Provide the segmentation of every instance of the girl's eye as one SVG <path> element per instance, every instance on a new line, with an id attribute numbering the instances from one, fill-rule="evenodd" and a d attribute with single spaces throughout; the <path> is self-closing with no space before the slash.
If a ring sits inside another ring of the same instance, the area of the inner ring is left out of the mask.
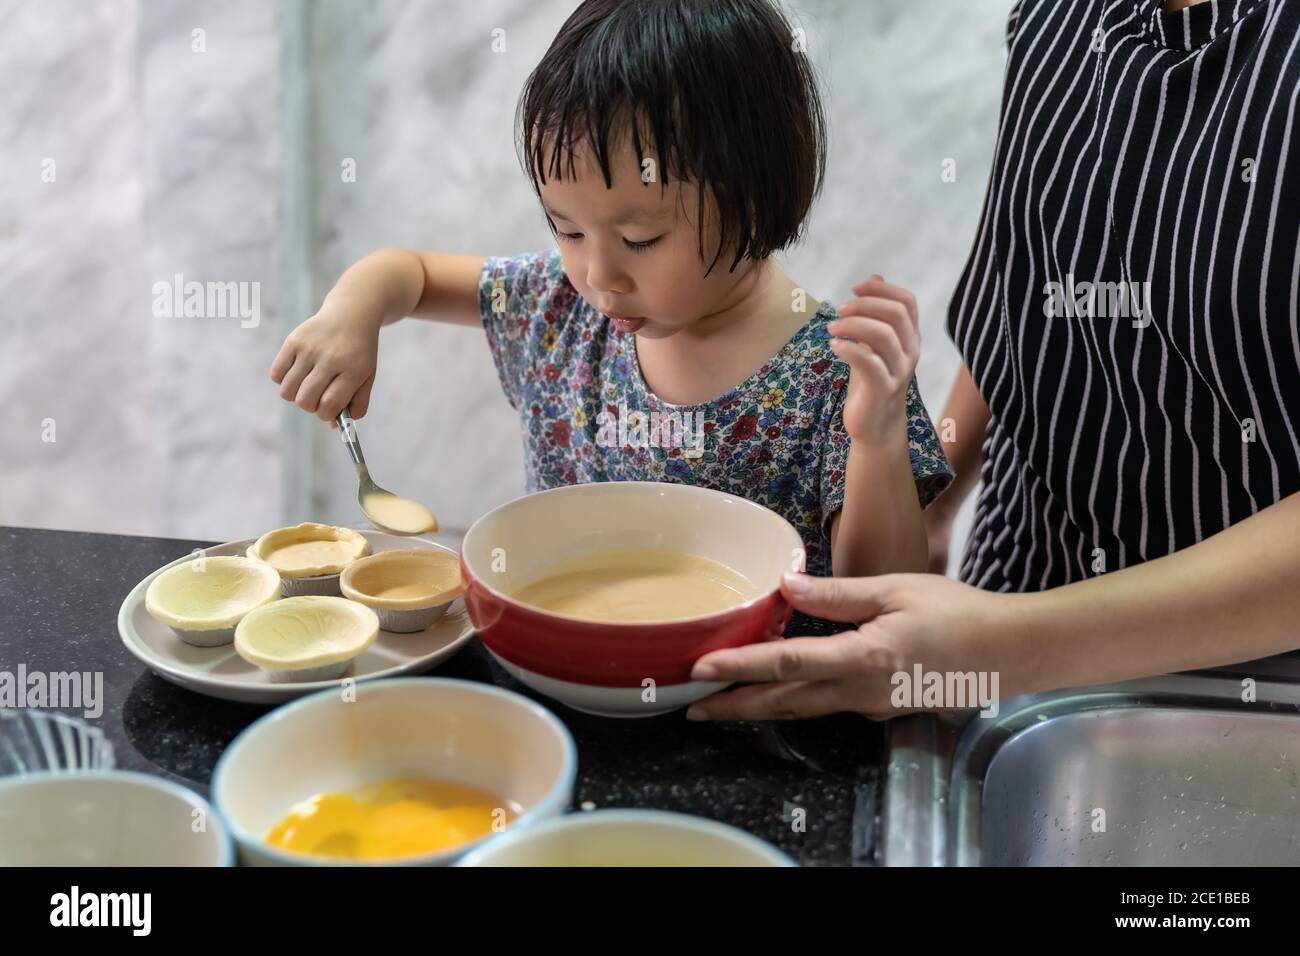
<path id="1" fill-rule="evenodd" d="M 661 237 L 656 237 L 652 239 L 638 242 L 624 240 L 627 247 L 632 250 L 638 252 L 644 251 L 652 247 L 659 242 Z"/>
<path id="2" fill-rule="evenodd" d="M 583 233 L 569 233 L 557 232 L 557 236 L 564 241 L 576 241 L 582 238 Z"/>

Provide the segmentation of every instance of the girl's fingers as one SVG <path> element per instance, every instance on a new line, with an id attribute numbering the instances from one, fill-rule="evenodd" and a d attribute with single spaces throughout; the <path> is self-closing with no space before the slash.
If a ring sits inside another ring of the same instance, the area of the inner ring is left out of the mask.
<path id="1" fill-rule="evenodd" d="M 367 412 L 374 382 L 373 373 L 360 387 L 353 396 L 350 403 L 350 413 L 354 419 L 362 419 Z"/>
<path id="2" fill-rule="evenodd" d="M 284 375 L 279 393 L 282 399 L 292 402 L 296 400 L 299 387 L 312 368 L 310 361 L 304 355 L 299 354 L 286 374 Z"/>
<path id="3" fill-rule="evenodd" d="M 852 703 L 841 699 L 843 690 L 834 681 L 801 681 L 790 683 L 771 683 L 755 685 L 713 695 L 693 705 L 688 709 L 687 718 L 693 720 L 749 720 L 790 719 L 820 716 L 852 708 Z"/>
<path id="4" fill-rule="evenodd" d="M 336 377 L 334 373 L 325 371 L 321 366 L 316 366 L 299 387 L 295 403 L 300 408 L 307 412 L 316 413 L 319 407 L 320 400 L 326 389 Z"/>
<path id="5" fill-rule="evenodd" d="M 270 368 L 270 377 L 277 385 L 283 382 L 284 377 L 293 366 L 297 357 L 297 352 L 295 348 L 290 346 L 287 339 L 274 359 Z"/>
<path id="6" fill-rule="evenodd" d="M 919 312 L 914 294 L 907 288 L 887 282 L 878 275 L 874 275 L 866 281 L 855 284 L 852 289 L 855 296 L 876 296 L 893 300 L 898 302 L 906 308 L 913 323 L 919 324 Z"/>
<path id="7" fill-rule="evenodd" d="M 893 328 L 904 348 L 911 355 L 919 355 L 920 343 L 919 329 L 908 313 L 905 306 L 893 300 L 879 297 L 861 297 L 846 303 L 844 309 L 838 311 L 841 320 L 856 316 L 883 321 Z"/>
<path id="8" fill-rule="evenodd" d="M 895 385 L 895 377 L 884 359 L 870 347 L 847 339 L 836 339 L 831 342 L 831 350 L 855 372 L 865 377 L 879 389 L 886 392 L 892 391 Z"/>
<path id="9" fill-rule="evenodd" d="M 334 379 L 323 393 L 320 400 L 316 415 L 324 421 L 333 423 L 341 411 L 348 406 L 349 401 L 356 390 L 355 379 L 340 375 Z"/>
<path id="10" fill-rule="evenodd" d="M 864 345 L 883 359 L 890 376 L 901 379 L 909 376 L 914 363 L 902 345 L 895 330 L 882 320 L 856 317 L 837 320 L 829 329 L 839 340 Z"/>
<path id="11" fill-rule="evenodd" d="M 753 644 L 712 652 L 697 660 L 691 672 L 691 680 L 743 681 L 747 682 L 813 680 L 831 679 L 843 675 L 848 655 L 847 641 L 833 637 L 801 637 Z"/>
<path id="12" fill-rule="evenodd" d="M 854 284 L 851 289 L 855 295 L 863 295 L 867 293 L 858 290 L 864 289 L 874 283 L 884 283 L 883 277 L 877 273 L 873 273 L 868 279 Z"/>

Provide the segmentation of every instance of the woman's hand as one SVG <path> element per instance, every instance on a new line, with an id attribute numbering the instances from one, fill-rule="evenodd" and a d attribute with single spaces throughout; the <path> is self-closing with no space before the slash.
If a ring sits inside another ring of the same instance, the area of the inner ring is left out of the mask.
<path id="1" fill-rule="evenodd" d="M 796 609 L 827 619 L 861 622 L 857 628 L 831 637 L 794 637 L 712 652 L 695 663 L 691 680 L 741 681 L 751 685 L 718 693 L 693 705 L 686 716 L 699 720 L 751 720 L 808 717 L 846 711 L 884 720 L 912 711 L 891 702 L 893 675 L 902 671 L 910 676 L 918 663 L 927 672 L 998 672 L 998 696 L 1009 697 L 1034 683 L 1032 669 L 1039 656 L 1030 653 L 1029 630 L 1021 624 L 1014 595 L 993 594 L 931 574 L 900 574 L 861 578 L 829 578 L 786 574 L 781 590 Z"/>
<path id="2" fill-rule="evenodd" d="M 358 420 L 366 414 L 377 366 L 378 340 L 383 317 L 382 307 L 366 299 L 330 295 L 318 312 L 294 329 L 285 340 L 271 367 L 271 379 L 280 385 L 280 396 L 333 425 L 339 413 L 350 406 L 351 415 Z"/>
<path id="3" fill-rule="evenodd" d="M 873 446 L 894 444 L 905 434 L 907 392 L 919 359 L 920 337 L 915 297 L 906 289 L 886 282 L 877 274 L 853 287 L 854 298 L 837 307 L 839 317 L 826 326 L 833 337 L 830 348 L 851 370 L 843 412 L 844 427 L 853 441 Z"/>

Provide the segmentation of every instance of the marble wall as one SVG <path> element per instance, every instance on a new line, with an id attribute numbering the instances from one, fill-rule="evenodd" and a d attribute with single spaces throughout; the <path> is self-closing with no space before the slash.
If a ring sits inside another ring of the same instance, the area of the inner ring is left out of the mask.
<path id="1" fill-rule="evenodd" d="M 0 114 L 0 309 L 0 408 L 6 440 L 0 454 L 0 524 L 178 536 L 232 537 L 279 520 L 281 502 L 281 417 L 265 374 L 284 325 L 278 314 L 279 45 L 273 8 L 265 4 L 44 0 L 6 5 L 0 12 L 0 58 L 9 81 Z M 155 283 L 173 283 L 241 283 L 260 294 L 259 323 L 232 317 L 189 317 L 155 294 Z"/>
<path id="2" fill-rule="evenodd" d="M 380 245 L 413 245 L 493 255 L 542 248 L 551 240 L 512 147 L 512 115 L 521 84 L 571 7 L 569 0 L 279 0 L 211 0 L 43 0 L 0 3 L 0 61 L 14 80 L 0 106 L 0 403 L 0 524 L 230 539 L 295 519 L 357 522 L 352 470 L 331 429 L 280 400 L 266 370 L 285 334 L 311 312 L 345 265 Z M 913 287 L 921 303 L 926 349 L 918 377 L 936 416 L 957 360 L 942 327 L 948 299 L 973 237 L 996 129 L 1007 0 L 798 0 L 789 4 L 823 80 L 833 129 L 828 180 L 803 244 L 784 257 L 788 271 L 818 296 L 840 300 L 852 282 L 874 271 Z M 372 471 L 382 484 L 431 502 L 453 532 L 523 488 L 518 432 L 480 336 L 468 330 L 407 321 L 384 331 L 372 410 L 359 428 Z M 220 283 L 258 297 L 256 320 L 232 307 L 222 315 L 188 316 L 160 289 L 183 282 Z M 495 28 L 505 30 L 505 50 L 491 48 Z M 940 176 L 947 160 L 955 162 L 955 182 Z"/>

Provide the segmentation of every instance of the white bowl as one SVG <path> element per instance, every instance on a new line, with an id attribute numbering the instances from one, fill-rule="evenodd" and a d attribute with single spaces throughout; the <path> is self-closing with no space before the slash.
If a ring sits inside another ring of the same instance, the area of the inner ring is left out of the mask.
<path id="1" fill-rule="evenodd" d="M 515 832 L 507 832 L 461 858 L 457 866 L 590 867 L 636 866 L 703 866 L 707 867 L 796 866 L 794 861 L 775 847 L 742 830 L 706 818 L 653 810 L 613 809 L 571 814 Z"/>
<path id="2" fill-rule="evenodd" d="M 0 780 L 0 864 L 11 866 L 232 866 L 234 853 L 228 832 L 210 805 L 195 793 L 175 783 L 141 773 L 118 771 L 80 771 L 24 775 Z"/>
<path id="3" fill-rule="evenodd" d="M 504 832 L 562 813 L 569 804 L 576 772 L 576 747 L 567 729 L 554 715 L 528 698 L 490 685 L 441 678 L 404 678 L 358 684 L 347 690 L 356 697 L 350 702 L 342 689 L 326 690 L 278 708 L 247 727 L 225 751 L 214 770 L 212 790 L 214 804 L 236 840 L 241 862 L 253 865 L 439 865 L 448 863 L 492 835 L 435 853 L 392 861 L 356 862 L 287 851 L 265 843 L 265 837 L 295 805 L 318 794 L 353 790 L 363 785 L 395 777 L 424 777 L 454 781 L 478 787 L 522 807 L 522 813 Z"/>

